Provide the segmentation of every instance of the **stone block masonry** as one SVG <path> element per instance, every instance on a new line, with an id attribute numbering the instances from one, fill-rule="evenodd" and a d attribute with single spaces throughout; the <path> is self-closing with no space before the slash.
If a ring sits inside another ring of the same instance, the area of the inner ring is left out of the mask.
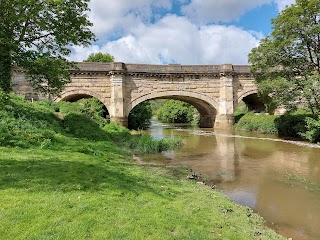
<path id="1" fill-rule="evenodd" d="M 182 65 L 178 64 L 160 65 L 138 64 L 127 64 L 119 62 L 111 63 L 92 63 L 82 62 L 77 64 L 78 70 L 70 70 L 70 74 L 72 82 L 66 85 L 62 93 L 53 99 L 55 101 L 68 101 L 78 99 L 84 97 L 94 97 L 98 99 L 105 105 L 109 112 L 111 120 L 127 127 L 129 113 L 136 106 L 145 101 L 156 99 L 174 99 L 187 102 L 194 106 L 200 113 L 200 127 L 207 128 L 231 128 L 234 120 L 233 116 L 235 107 L 245 97 L 251 94 L 257 93 L 257 87 L 255 83 L 255 77 L 250 72 L 248 65 L 234 65 L 230 64 L 216 65 Z M 14 92 L 28 96 L 35 95 L 25 79 L 25 72 L 16 70 L 14 74 Z"/>

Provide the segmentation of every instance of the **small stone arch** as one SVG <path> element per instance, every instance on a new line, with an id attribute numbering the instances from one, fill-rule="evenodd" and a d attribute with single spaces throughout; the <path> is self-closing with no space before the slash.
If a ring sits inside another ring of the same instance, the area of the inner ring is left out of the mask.
<path id="1" fill-rule="evenodd" d="M 243 93 L 238 97 L 237 102 L 238 103 L 240 103 L 243 99 L 244 98 L 252 94 L 257 94 L 258 92 L 258 90 L 256 89 L 252 89 L 248 91 Z"/>
<path id="2" fill-rule="evenodd" d="M 213 99 L 203 94 L 195 92 L 187 91 L 183 91 L 174 90 L 170 91 L 160 91 L 148 93 L 138 97 L 138 98 L 134 99 L 128 104 L 127 108 L 127 117 L 130 112 L 134 107 L 143 102 L 154 99 L 169 99 L 180 100 L 188 103 L 192 105 L 197 109 L 200 114 L 200 121 L 199 123 L 200 127 L 213 127 L 215 121 L 215 117 L 217 114 L 217 110 L 219 106 L 217 102 Z"/>
<path id="3" fill-rule="evenodd" d="M 238 99 L 237 104 L 238 104 L 242 101 L 245 103 L 249 111 L 262 112 L 266 110 L 265 103 L 264 105 L 263 101 L 259 98 L 257 89 L 253 89 L 242 94 Z"/>
<path id="4" fill-rule="evenodd" d="M 110 104 L 108 104 L 109 102 L 99 94 L 95 92 L 87 90 L 79 89 L 75 89 L 77 90 L 71 90 L 63 92 L 57 97 L 54 99 L 53 100 L 54 102 L 67 101 L 73 97 L 74 96 L 81 96 L 81 95 L 93 97 L 97 99 L 102 103 L 103 103 L 105 107 L 108 111 L 110 113 L 108 106 Z"/>

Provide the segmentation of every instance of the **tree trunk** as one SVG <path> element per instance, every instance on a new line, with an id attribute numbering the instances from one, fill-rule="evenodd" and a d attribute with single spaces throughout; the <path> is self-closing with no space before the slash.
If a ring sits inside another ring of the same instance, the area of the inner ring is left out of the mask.
<path id="1" fill-rule="evenodd" d="M 12 89 L 11 79 L 12 77 L 12 61 L 10 49 L 6 44 L 0 43 L 0 87 L 4 92 L 9 93 Z"/>

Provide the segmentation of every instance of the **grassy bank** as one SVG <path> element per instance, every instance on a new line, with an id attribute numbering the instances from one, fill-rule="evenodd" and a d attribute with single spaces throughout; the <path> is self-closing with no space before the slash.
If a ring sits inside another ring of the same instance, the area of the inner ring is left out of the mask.
<path id="1" fill-rule="evenodd" d="M 161 151 L 179 143 L 174 140 L 167 142 L 152 141 L 144 136 L 131 136 L 126 129 L 113 125 L 107 125 L 102 128 L 93 119 L 77 113 L 59 115 L 52 112 L 45 102 L 32 105 L 15 96 L 2 102 L 1 114 L 0 149 L 0 233 L 1 239 L 246 239 L 284 239 L 273 231 L 265 227 L 263 219 L 247 208 L 233 203 L 216 190 L 186 179 L 186 170 L 146 164 L 137 164 L 131 157 L 133 152 Z"/>
<path id="2" fill-rule="evenodd" d="M 276 134 L 283 137 L 287 137 L 300 138 L 315 143 L 320 142 L 320 120 L 319 116 L 308 113 L 301 110 L 292 113 L 288 113 L 283 115 L 270 115 L 262 113 L 260 114 L 256 114 L 252 112 L 249 112 L 240 117 L 239 118 L 235 125 L 235 129 L 245 131 L 251 131 L 263 133 Z"/>
<path id="3" fill-rule="evenodd" d="M 69 138 L 68 143 L 63 146 L 53 146 L 51 151 L 37 148 L 30 148 L 26 149 L 1 147 L 0 170 L 0 196 L 1 200 L 0 217 L 0 235 L 4 239 L 282 239 L 271 230 L 265 228 L 262 219 L 245 207 L 241 207 L 232 203 L 216 190 L 185 180 L 184 170 L 170 169 L 161 166 L 141 165 L 135 164 L 128 154 L 128 150 L 120 148 L 111 142 L 95 142 Z"/>

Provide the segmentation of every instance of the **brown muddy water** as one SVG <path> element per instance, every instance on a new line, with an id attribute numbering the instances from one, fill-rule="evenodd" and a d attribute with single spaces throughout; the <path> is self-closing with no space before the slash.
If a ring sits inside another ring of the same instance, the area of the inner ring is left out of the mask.
<path id="1" fill-rule="evenodd" d="M 210 129 L 202 129 L 183 126 L 163 124 L 153 120 L 151 127 L 145 132 L 155 138 L 161 138 L 165 136 L 181 136 L 185 145 L 178 150 L 142 157 L 144 161 L 149 161 L 174 166 L 180 166 L 191 168 L 195 172 L 201 174 L 203 178 L 215 183 L 220 190 L 238 204 L 249 206 L 262 216 L 267 221 L 269 226 L 284 236 L 297 240 L 313 240 L 320 239 L 320 146 L 310 144 L 279 139 L 272 135 L 263 135 L 227 132 Z"/>

